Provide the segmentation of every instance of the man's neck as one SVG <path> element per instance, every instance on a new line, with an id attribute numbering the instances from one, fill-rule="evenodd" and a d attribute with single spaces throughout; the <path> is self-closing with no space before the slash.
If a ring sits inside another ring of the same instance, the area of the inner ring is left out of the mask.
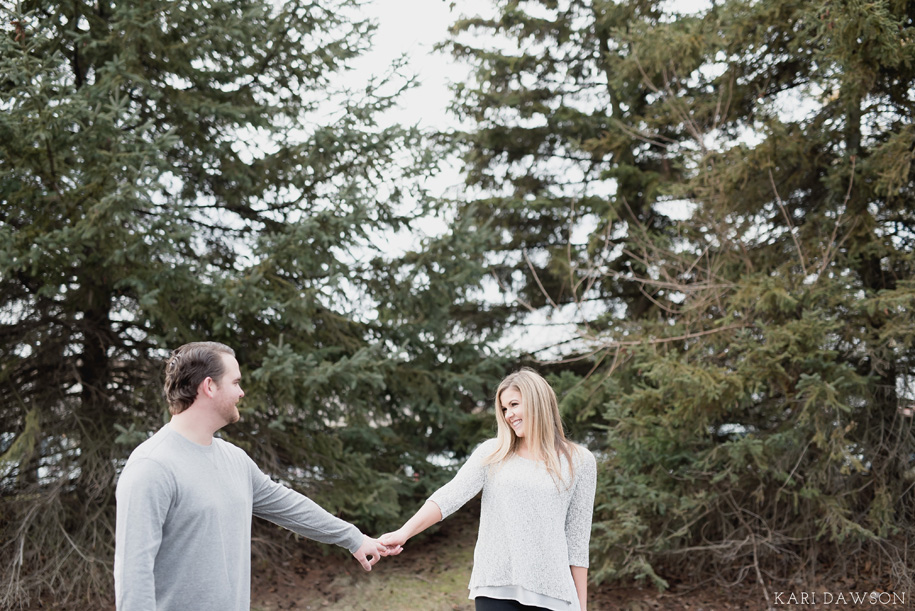
<path id="1" fill-rule="evenodd" d="M 214 434 L 220 427 L 214 428 L 212 424 L 208 422 L 198 410 L 191 406 L 184 411 L 171 417 L 169 424 L 170 428 L 190 441 L 199 445 L 208 446 L 212 444 Z"/>

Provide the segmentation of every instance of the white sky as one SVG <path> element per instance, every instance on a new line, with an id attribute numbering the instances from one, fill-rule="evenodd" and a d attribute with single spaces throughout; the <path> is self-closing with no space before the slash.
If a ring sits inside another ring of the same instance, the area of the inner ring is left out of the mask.
<path id="1" fill-rule="evenodd" d="M 460 17 L 484 12 L 493 5 L 491 0 L 368 0 L 361 15 L 375 22 L 378 27 L 373 36 L 370 51 L 352 63 L 353 69 L 345 74 L 348 86 L 357 88 L 372 77 L 386 74 L 397 59 L 406 56 L 405 75 L 417 77 L 417 84 L 399 96 L 398 106 L 379 119 L 382 124 L 416 125 L 425 130 L 455 128 L 458 121 L 446 111 L 451 99 L 451 84 L 467 80 L 468 68 L 455 62 L 447 51 L 435 51 L 434 47 L 447 39 L 449 26 Z M 442 219 L 421 219 L 411 230 L 390 240 L 389 247 L 416 248 L 423 237 L 442 233 L 448 229 Z M 463 180 L 453 160 L 426 186 L 434 196 L 455 197 L 463 190 Z"/>
<path id="2" fill-rule="evenodd" d="M 491 13 L 493 0 L 374 0 L 365 7 L 364 15 L 378 23 L 371 51 L 353 64 L 355 69 L 346 76 L 350 84 L 384 73 L 395 59 L 404 54 L 408 56 L 406 71 L 418 77 L 419 84 L 401 97 L 398 109 L 387 114 L 383 122 L 419 126 L 426 129 L 457 127 L 457 119 L 446 112 L 451 96 L 450 84 L 467 80 L 468 68 L 453 61 L 448 53 L 434 51 L 434 46 L 448 39 L 448 27 L 460 17 Z M 525 345 L 532 349 L 548 346 L 575 333 L 575 326 L 563 320 L 566 316 L 553 311 L 548 318 L 542 313 L 532 318 L 529 327 L 518 327 L 504 340 L 506 344 Z M 447 231 L 447 227 L 439 219 L 429 219 L 414 225 L 409 234 L 398 236 L 394 241 L 403 246 L 415 248 L 422 236 Z M 462 179 L 457 167 L 447 167 L 430 187 L 434 195 L 457 196 L 462 190 Z M 487 299 L 498 302 L 510 297 L 501 293 L 494 282 L 486 288 Z"/>
<path id="3" fill-rule="evenodd" d="M 402 96 L 399 111 L 389 114 L 390 121 L 408 125 L 418 124 L 423 127 L 444 127 L 449 124 L 446 110 L 450 97 L 449 84 L 463 79 L 467 72 L 466 68 L 456 65 L 447 53 L 434 51 L 433 47 L 447 38 L 447 27 L 463 14 L 474 13 L 490 3 L 483 0 L 460 0 L 460 9 L 452 8 L 453 0 L 373 0 L 365 6 L 365 15 L 378 24 L 371 51 L 354 64 L 356 69 L 350 78 L 365 78 L 371 74 L 382 74 L 398 56 L 406 54 L 408 58 L 407 72 L 418 75 L 419 85 Z"/>

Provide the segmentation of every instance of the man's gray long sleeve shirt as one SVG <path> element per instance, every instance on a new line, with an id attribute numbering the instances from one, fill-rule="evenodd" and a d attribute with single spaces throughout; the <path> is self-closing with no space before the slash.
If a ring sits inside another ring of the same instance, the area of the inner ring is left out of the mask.
<path id="1" fill-rule="evenodd" d="M 250 606 L 250 548 L 252 515 L 259 516 L 316 541 L 337 544 L 354 553 L 362 544 L 363 534 L 354 526 L 334 516 L 303 495 L 270 480 L 241 449 L 217 437 L 209 447 L 190 442 L 167 425 L 133 451 L 117 484 L 116 548 L 114 570 L 117 611 L 248 611 Z"/>

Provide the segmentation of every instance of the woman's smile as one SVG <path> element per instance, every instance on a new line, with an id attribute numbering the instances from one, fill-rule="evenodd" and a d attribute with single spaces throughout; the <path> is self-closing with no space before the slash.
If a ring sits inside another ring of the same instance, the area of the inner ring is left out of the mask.
<path id="1" fill-rule="evenodd" d="M 524 437 L 524 424 L 525 408 L 520 391 L 517 388 L 511 387 L 502 392 L 500 398 L 502 406 L 502 413 L 506 422 L 512 429 L 517 437 Z"/>

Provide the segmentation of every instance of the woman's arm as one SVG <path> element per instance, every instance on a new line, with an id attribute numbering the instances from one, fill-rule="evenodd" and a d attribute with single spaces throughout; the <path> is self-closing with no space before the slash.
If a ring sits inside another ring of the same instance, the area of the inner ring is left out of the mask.
<path id="1" fill-rule="evenodd" d="M 484 458 L 492 452 L 494 439 L 483 443 L 474 451 L 452 480 L 436 491 L 416 513 L 398 530 L 384 535 L 378 539 L 389 548 L 403 545 L 408 539 L 440 521 L 455 511 L 480 492 L 485 482 L 487 469 Z"/>
<path id="2" fill-rule="evenodd" d="M 580 458 L 575 473 L 575 481 L 565 526 L 571 572 L 582 610 L 587 609 L 587 574 L 589 562 L 589 545 L 596 485 L 596 460 L 589 451 L 582 448 Z"/>
<path id="3" fill-rule="evenodd" d="M 382 544 L 388 547 L 394 547 L 404 545 L 408 539 L 442 520 L 442 514 L 438 505 L 432 501 L 426 501 L 424 505 L 398 530 L 383 535 L 378 539 Z"/>
<path id="4" fill-rule="evenodd" d="M 581 611 L 586 611 L 587 607 L 587 575 L 588 569 L 585 567 L 571 565 L 570 567 L 573 579 L 576 589 L 581 607 Z"/>
<path id="5" fill-rule="evenodd" d="M 593 510 L 596 487 L 596 461 L 593 455 L 587 449 L 581 449 L 579 459 L 575 468 L 575 479 L 569 506 L 565 519 L 565 531 L 568 549 L 568 561 L 570 566 L 582 567 L 587 568 L 589 564 L 589 544 L 592 524 Z"/>

